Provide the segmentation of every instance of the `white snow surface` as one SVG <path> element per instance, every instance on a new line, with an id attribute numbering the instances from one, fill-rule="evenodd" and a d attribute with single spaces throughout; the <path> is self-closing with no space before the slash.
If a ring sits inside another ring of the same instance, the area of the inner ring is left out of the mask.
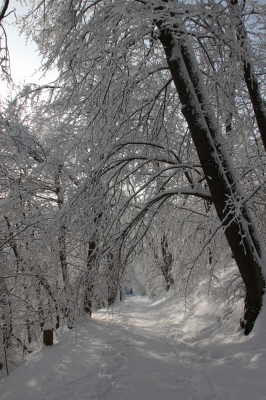
<path id="1" fill-rule="evenodd" d="M 134 294 L 129 296 L 111 310 L 102 309 L 95 313 L 90 320 L 84 321 L 76 328 L 61 334 L 53 346 L 44 347 L 33 355 L 0 383 L 0 400 L 63 400 L 67 399 L 88 400 L 210 400 L 266 400 L 266 344 L 265 340 L 266 332 L 265 314 L 262 312 L 252 333 L 247 337 L 237 328 L 242 306 L 240 302 L 237 306 L 227 305 L 221 299 L 223 292 L 222 286 L 217 285 L 216 289 L 206 297 L 206 292 L 201 286 L 195 290 L 190 310 L 184 314 L 177 302 L 177 295 L 174 288 L 153 300 Z"/>
<path id="2" fill-rule="evenodd" d="M 44 332 L 46 330 L 53 330 L 54 329 L 54 325 L 50 322 L 46 322 L 43 327 Z"/>

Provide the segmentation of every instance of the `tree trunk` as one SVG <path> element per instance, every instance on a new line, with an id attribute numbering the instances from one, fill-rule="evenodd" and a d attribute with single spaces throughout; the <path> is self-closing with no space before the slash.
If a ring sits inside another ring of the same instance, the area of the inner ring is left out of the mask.
<path id="1" fill-rule="evenodd" d="M 121 285 L 119 285 L 119 296 L 120 302 L 122 302 L 124 298 L 123 294 L 123 290 Z"/>
<path id="2" fill-rule="evenodd" d="M 68 273 L 68 269 L 66 253 L 66 227 L 63 223 L 59 228 L 58 240 L 59 246 L 59 256 L 61 265 L 63 281 L 65 286 L 65 290 L 66 292 L 68 285 L 69 287 Z"/>
<path id="3" fill-rule="evenodd" d="M 3 345 L 6 350 L 10 348 L 12 345 L 12 336 L 13 332 L 12 321 L 12 312 L 11 303 L 8 290 L 4 281 L 4 279 L 0 278 L 0 308 L 2 331 Z"/>
<path id="4" fill-rule="evenodd" d="M 89 242 L 89 246 L 87 260 L 87 271 L 85 280 L 84 284 L 85 284 L 84 305 L 83 310 L 87 313 L 91 315 L 92 313 L 92 303 L 93 293 L 94 283 L 93 285 L 95 271 L 94 269 L 96 266 L 95 262 L 96 258 L 96 241 L 94 240 L 90 240 Z"/>
<path id="5" fill-rule="evenodd" d="M 46 346 L 54 344 L 53 343 L 53 330 L 51 329 L 48 330 L 48 329 L 43 331 L 43 342 Z"/>
<path id="6" fill-rule="evenodd" d="M 64 282 L 64 287 L 67 297 L 69 293 L 67 289 L 69 285 L 68 270 L 66 247 L 67 231 L 67 224 L 66 219 L 67 218 L 63 217 L 63 221 L 59 227 L 58 237 L 59 251 L 59 256 L 61 265 L 63 282 Z M 59 210 L 62 210 L 64 203 L 64 190 L 62 186 L 61 177 L 62 170 L 64 165 L 58 164 L 57 171 L 55 175 L 55 189 L 57 197 L 57 202 Z"/>
<path id="7" fill-rule="evenodd" d="M 171 284 L 174 284 L 174 279 L 172 278 L 171 271 L 172 263 L 173 259 L 171 254 L 168 248 L 168 244 L 167 239 L 165 233 L 161 241 L 161 246 L 163 258 L 163 263 L 161 268 L 166 284 L 166 291 L 168 291 L 170 287 Z"/>
<path id="8" fill-rule="evenodd" d="M 107 269 L 107 278 L 108 294 L 108 298 L 107 300 L 108 306 L 114 305 L 118 291 L 119 285 L 119 272 L 117 266 L 115 266 L 115 263 L 114 258 L 112 253 L 107 254 L 107 260 L 108 264 Z"/>
<path id="9" fill-rule="evenodd" d="M 231 163 L 214 111 L 212 107 L 194 54 L 188 43 L 174 37 L 171 31 L 161 28 L 161 23 L 157 23 L 160 33 L 160 40 L 164 48 L 167 60 L 182 106 L 182 112 L 188 124 L 213 200 L 219 218 L 224 228 L 225 233 L 246 287 L 244 322 L 245 333 L 248 334 L 251 330 L 262 306 L 262 300 L 265 284 L 261 269 L 261 255 L 264 250 L 261 246 L 255 225 L 246 206 L 243 202 L 243 194 L 237 178 L 234 174 Z"/>

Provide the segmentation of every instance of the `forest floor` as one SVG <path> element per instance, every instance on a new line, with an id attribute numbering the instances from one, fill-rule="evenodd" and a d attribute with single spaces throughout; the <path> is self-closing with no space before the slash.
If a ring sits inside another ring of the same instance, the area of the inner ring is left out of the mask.
<path id="1" fill-rule="evenodd" d="M 181 314 L 173 301 L 174 293 L 169 293 L 159 297 L 153 301 L 144 296 L 132 295 L 110 311 L 103 309 L 94 314 L 91 320 L 84 322 L 74 330 L 62 332 L 53 346 L 43 348 L 25 361 L 9 376 L 0 383 L 0 400 L 63 400 L 67 399 L 84 400 L 205 400 L 266 400 L 266 351 L 264 334 L 252 334 L 247 338 L 232 325 L 236 323 L 235 317 L 231 322 L 233 312 L 229 307 L 218 310 L 215 302 L 205 301 L 198 292 L 198 301 L 193 313 Z"/>

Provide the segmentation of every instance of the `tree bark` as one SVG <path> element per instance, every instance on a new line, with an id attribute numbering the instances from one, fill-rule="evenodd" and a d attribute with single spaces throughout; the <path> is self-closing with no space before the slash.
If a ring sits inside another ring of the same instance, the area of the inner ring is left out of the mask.
<path id="1" fill-rule="evenodd" d="M 242 202 L 243 198 L 243 193 L 231 166 L 231 162 L 213 109 L 194 54 L 188 42 L 183 39 L 177 39 L 171 31 L 161 28 L 161 22 L 156 24 L 160 30 L 160 40 L 164 48 L 167 60 L 182 106 L 182 112 L 188 124 L 213 200 L 219 218 L 224 228 L 225 233 L 246 287 L 244 322 L 245 333 L 248 334 L 251 330 L 262 306 L 262 300 L 265 284 L 261 269 L 261 257 L 264 250 L 261 245 L 255 224 L 246 205 Z"/>
<path id="2" fill-rule="evenodd" d="M 89 246 L 87 260 L 87 271 L 85 281 L 85 288 L 84 303 L 84 307 L 83 307 L 85 312 L 91 315 L 92 313 L 92 302 L 93 294 L 94 282 L 93 284 L 94 278 L 94 272 L 95 274 L 94 268 L 96 267 L 95 263 L 96 255 L 96 241 L 94 240 L 90 240 L 89 242 Z"/>
<path id="3" fill-rule="evenodd" d="M 2 331 L 3 345 L 5 350 L 11 348 L 12 344 L 12 335 L 13 331 L 12 320 L 12 312 L 11 303 L 8 290 L 4 281 L 1 277 L 0 279 L 0 301 L 1 319 Z"/>
<path id="4" fill-rule="evenodd" d="M 0 23 L 5 17 L 5 15 L 9 5 L 9 0 L 5 0 L 4 4 L 1 11 L 0 12 Z"/>
<path id="5" fill-rule="evenodd" d="M 66 244 L 67 224 L 64 216 L 64 220 L 62 223 L 59 228 L 58 238 L 59 248 L 59 256 L 61 265 L 63 281 L 65 286 L 65 291 L 67 291 L 67 287 L 69 286 L 68 271 L 67 259 L 66 252 Z M 61 181 L 61 175 L 63 167 L 60 163 L 57 168 L 57 171 L 55 175 L 55 189 L 57 197 L 57 201 L 59 210 L 62 210 L 62 208 L 64 204 L 64 192 Z"/>
<path id="6" fill-rule="evenodd" d="M 171 274 L 171 270 L 173 258 L 171 253 L 168 248 L 168 243 L 165 233 L 161 241 L 161 246 L 163 258 L 163 263 L 161 268 L 166 284 L 166 291 L 168 291 L 170 287 L 171 284 L 174 284 L 174 280 Z"/>
<path id="7" fill-rule="evenodd" d="M 53 343 L 53 333 L 52 329 L 48 329 L 50 330 L 44 330 L 43 333 L 43 342 L 46 346 L 54 344 Z"/>
<path id="8" fill-rule="evenodd" d="M 107 269 L 107 278 L 108 294 L 108 298 L 107 300 L 108 306 L 114 305 L 118 291 L 119 285 L 119 271 L 117 267 L 116 265 L 115 267 L 115 261 L 112 253 L 107 254 L 107 260 L 108 264 Z"/>

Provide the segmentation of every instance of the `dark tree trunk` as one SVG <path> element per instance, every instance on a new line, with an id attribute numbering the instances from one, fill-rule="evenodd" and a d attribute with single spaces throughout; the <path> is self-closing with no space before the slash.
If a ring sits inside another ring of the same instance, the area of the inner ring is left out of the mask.
<path id="1" fill-rule="evenodd" d="M 234 255 L 237 264 L 246 287 L 245 310 L 244 316 L 245 324 L 245 333 L 248 334 L 251 330 L 262 306 L 262 300 L 265 284 L 261 269 L 261 256 L 262 250 L 256 229 L 246 205 L 242 202 L 243 194 L 235 176 L 222 136 L 217 120 L 201 76 L 195 56 L 189 44 L 174 37 L 171 31 L 161 28 L 161 23 L 156 24 L 160 30 L 160 40 L 164 48 L 167 60 L 182 106 L 182 112 L 188 124 L 213 200 L 219 218 L 224 228 L 226 237 Z"/>
<path id="2" fill-rule="evenodd" d="M 12 313 L 11 302 L 9 298 L 9 295 L 8 290 L 4 281 L 1 277 L 0 280 L 0 309 L 1 317 L 2 333 L 4 349 L 6 349 L 6 350 L 11 347 L 12 343 L 12 336 L 13 332 L 12 321 Z"/>
<path id="3" fill-rule="evenodd" d="M 113 305 L 116 299 L 117 293 L 118 293 L 119 283 L 119 275 L 117 266 L 115 266 L 113 254 L 109 253 L 107 257 L 108 262 L 107 273 L 108 298 L 107 300 L 108 306 L 109 306 Z"/>
<path id="4" fill-rule="evenodd" d="M 89 284 L 86 285 L 86 286 L 84 298 L 84 305 L 83 310 L 84 308 L 85 313 L 89 314 L 91 317 L 92 311 L 92 300 L 91 295 L 90 295 L 92 291 Z M 85 283 L 87 283 L 86 281 Z"/>
<path id="5" fill-rule="evenodd" d="M 65 291 L 66 291 L 68 284 L 69 286 L 68 275 L 68 269 L 66 251 L 66 226 L 63 224 L 62 224 L 59 229 L 58 241 L 59 245 L 59 256 L 61 265 L 63 281 L 65 286 Z"/>
<path id="6" fill-rule="evenodd" d="M 91 315 L 92 313 L 92 304 L 93 294 L 94 282 L 93 284 L 94 279 L 96 264 L 96 242 L 95 240 L 91 240 L 90 242 L 89 240 L 89 245 L 87 259 L 87 271 L 85 280 L 84 284 L 85 284 L 84 304 L 84 308 L 83 306 L 85 312 Z"/>
<path id="7" fill-rule="evenodd" d="M 62 276 L 64 284 L 64 288 L 66 293 L 67 298 L 69 294 L 67 289 L 69 285 L 68 273 L 67 254 L 66 244 L 67 234 L 67 224 L 66 219 L 64 216 L 62 223 L 59 228 L 58 236 L 59 252 L 60 263 L 61 263 Z M 61 210 L 64 204 L 64 191 L 62 186 L 61 177 L 63 165 L 59 164 L 57 170 L 55 177 L 55 189 L 57 197 L 57 202 L 59 210 Z"/>
<path id="8" fill-rule="evenodd" d="M 121 302 L 122 302 L 124 297 L 123 294 L 123 290 L 121 284 L 119 287 L 120 301 Z"/>
<path id="9" fill-rule="evenodd" d="M 204 202 L 206 211 L 206 216 L 210 212 L 212 203 L 211 201 L 206 201 Z M 208 257 L 209 265 L 211 265 L 213 261 L 213 254 L 211 249 L 209 246 L 208 251 Z M 209 235 L 211 238 L 212 234 L 212 230 L 210 229 L 209 229 Z"/>
<path id="10" fill-rule="evenodd" d="M 48 345 L 52 345 L 53 343 L 53 332 L 50 328 L 49 330 L 44 330 L 43 333 L 43 342 L 46 346 Z"/>
<path id="11" fill-rule="evenodd" d="M 163 262 L 161 268 L 166 284 L 166 291 L 168 291 L 170 287 L 171 284 L 174 284 L 174 279 L 172 278 L 171 271 L 173 258 L 168 248 L 168 243 L 165 233 L 161 241 L 161 246 L 163 258 Z"/>
<path id="12" fill-rule="evenodd" d="M 9 5 L 9 0 L 5 0 L 4 3 L 4 4 L 0 12 L 0 23 L 4 18 L 6 13 Z"/>
<path id="13" fill-rule="evenodd" d="M 64 310 L 64 314 L 67 319 L 67 325 L 69 329 L 73 329 L 74 320 L 74 316 L 72 311 L 73 307 L 72 308 L 71 301 L 74 296 L 69 279 L 68 273 L 67 250 L 67 220 L 65 216 L 63 216 L 61 225 L 59 227 L 58 235 L 59 253 L 60 265 L 61 263 L 62 276 L 64 284 L 64 289 L 66 297 L 66 306 Z M 57 197 L 57 202 L 59 210 L 62 210 L 64 203 L 64 189 L 62 184 L 62 180 L 61 176 L 63 168 L 62 164 L 57 165 L 57 171 L 55 175 L 55 190 Z"/>
<path id="14" fill-rule="evenodd" d="M 31 321 L 28 319 L 26 319 L 26 325 L 28 340 L 29 345 L 32 341 L 32 321 Z"/>

